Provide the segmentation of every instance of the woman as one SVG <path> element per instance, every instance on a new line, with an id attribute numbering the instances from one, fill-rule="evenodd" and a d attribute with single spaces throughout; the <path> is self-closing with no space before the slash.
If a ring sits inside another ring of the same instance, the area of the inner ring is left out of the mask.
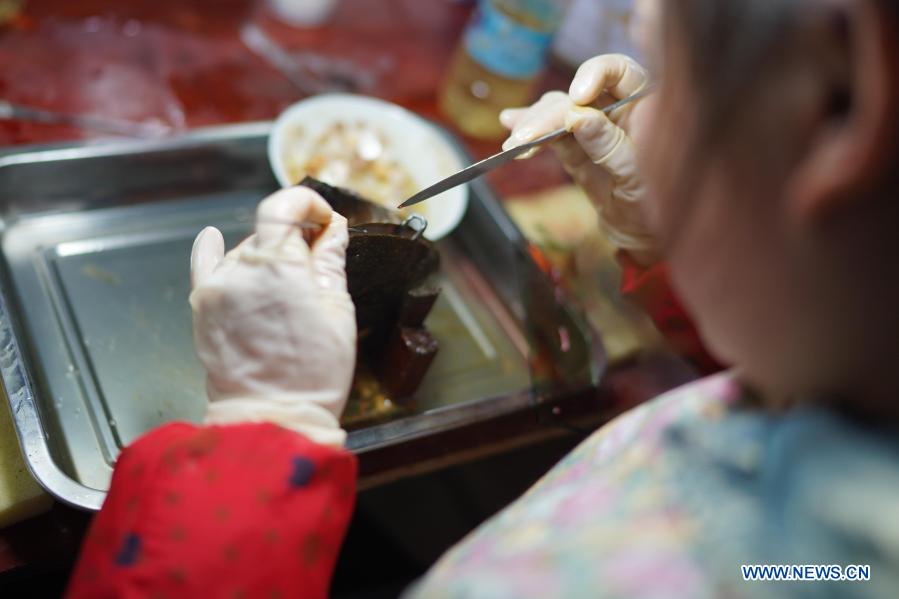
<path id="1" fill-rule="evenodd" d="M 503 116 L 516 144 L 566 122 L 576 140 L 558 149 L 568 167 L 596 202 L 611 236 L 645 269 L 664 254 L 679 292 L 713 354 L 737 369 L 670 394 L 626 415 L 591 437 L 522 498 L 449 552 L 409 594 L 415 597 L 893 596 L 899 585 L 899 441 L 896 424 L 899 275 L 895 261 L 899 182 L 899 1 L 889 0 L 670 0 L 663 4 L 650 55 L 659 80 L 653 97 L 608 119 L 589 106 L 605 95 L 621 97 L 647 83 L 642 68 L 618 56 L 595 59 L 582 68 L 569 91 Z M 355 462 L 341 450 L 337 421 L 352 373 L 353 325 L 342 267 L 346 224 L 309 192 L 289 191 L 262 203 L 260 213 L 330 222 L 326 237 L 310 249 L 290 231 L 269 225 L 226 257 L 220 235 L 206 230 L 195 243 L 193 296 L 198 351 L 209 373 L 210 428 L 171 425 L 148 435 L 122 454 L 105 508 L 98 514 L 72 582 L 71 596 L 187 595 L 322 596 L 351 508 Z M 741 564 L 870 565 L 870 582 L 745 582 Z M 303 355 L 300 371 L 285 367 Z"/>

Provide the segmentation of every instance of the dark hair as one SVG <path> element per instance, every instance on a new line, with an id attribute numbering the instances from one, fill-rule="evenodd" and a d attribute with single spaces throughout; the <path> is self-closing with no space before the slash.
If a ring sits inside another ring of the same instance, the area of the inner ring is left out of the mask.
<path id="1" fill-rule="evenodd" d="M 702 167 L 708 157 L 718 154 L 726 143 L 740 143 L 746 130 L 734 133 L 753 120 L 743 118 L 752 107 L 746 103 L 759 99 L 759 94 L 752 90 L 767 84 L 763 71 L 773 64 L 790 49 L 806 19 L 812 16 L 828 17 L 819 0 L 660 0 L 663 7 L 663 43 L 667 49 L 679 49 L 678 61 L 686 68 L 678 76 L 685 76 L 696 93 L 692 95 L 690 111 L 701 116 L 693 130 L 677 132 L 682 149 L 680 166 L 670 183 L 670 192 L 682 202 L 670 230 L 670 239 L 662 242 L 669 246 L 677 241 L 684 222 L 690 217 L 697 184 L 702 175 Z M 899 0 L 874 0 L 886 8 L 899 25 Z M 896 180 L 884 182 L 890 187 L 899 186 L 899 169 L 891 169 Z M 899 133 L 894 154 L 899 164 Z"/>
<path id="2" fill-rule="evenodd" d="M 789 37 L 790 30 L 795 24 L 802 0 L 665 0 L 666 36 L 686 48 L 682 58 L 686 60 L 687 75 L 693 88 L 700 91 L 694 99 L 699 104 L 694 107 L 703 120 L 702 131 L 696 132 L 699 139 L 693 139 L 694 147 L 706 147 L 720 140 L 728 128 L 727 124 L 742 109 L 741 102 L 753 95 L 745 93 L 748 87 L 761 83 L 761 71 L 769 63 Z"/>
<path id="3" fill-rule="evenodd" d="M 703 115 L 703 130 L 695 141 L 700 148 L 716 143 L 728 132 L 728 125 L 744 107 L 742 103 L 753 96 L 746 89 L 762 84 L 761 72 L 790 42 L 793 32 L 801 20 L 821 6 L 818 0 L 663 0 L 666 36 L 674 36 L 677 43 L 686 45 L 687 73 L 696 89 L 702 90 L 697 99 L 697 113 Z M 899 21 L 899 0 L 876 0 L 884 7 Z"/>

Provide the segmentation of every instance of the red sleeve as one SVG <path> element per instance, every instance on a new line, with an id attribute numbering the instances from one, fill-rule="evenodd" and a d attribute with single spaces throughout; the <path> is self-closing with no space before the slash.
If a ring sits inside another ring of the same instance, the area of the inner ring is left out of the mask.
<path id="1" fill-rule="evenodd" d="M 178 422 L 154 430 L 123 451 L 116 464 L 110 491 L 86 538 L 67 593 L 68 598 L 165 597 L 169 599 L 193 597 L 326 597 L 337 556 L 354 507 L 357 466 L 353 454 L 313 443 L 301 435 L 268 423 L 203 428 Z"/>
<path id="2" fill-rule="evenodd" d="M 641 306 L 652 319 L 659 330 L 678 353 L 693 362 L 696 367 L 706 375 L 723 369 L 721 365 L 708 354 L 693 323 L 675 293 L 670 282 L 667 263 L 660 263 L 647 268 L 639 265 L 624 251 L 618 253 L 618 258 L 623 270 L 622 285 L 622 294 Z"/>

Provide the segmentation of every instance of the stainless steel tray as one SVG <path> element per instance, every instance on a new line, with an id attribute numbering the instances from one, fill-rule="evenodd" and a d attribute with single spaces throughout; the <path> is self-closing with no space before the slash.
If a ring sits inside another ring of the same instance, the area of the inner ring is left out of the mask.
<path id="1" fill-rule="evenodd" d="M 210 224 L 220 227 L 231 245 L 248 234 L 248 218 L 258 201 L 277 187 L 266 161 L 267 122 L 202 130 L 170 141 L 20 150 L 0 156 L 0 202 L 2 265 L 0 296 L 0 372 L 26 459 L 36 478 L 56 497 L 75 506 L 96 510 L 102 502 L 118 451 L 150 428 L 171 420 L 200 421 L 204 405 L 203 372 L 193 353 L 187 294 L 190 244 L 199 229 Z M 470 209 L 457 233 L 438 245 L 443 259 L 443 295 L 428 324 L 442 348 L 417 396 L 415 411 L 395 421 L 351 432 L 348 445 L 364 459 L 365 453 L 507 413 L 520 412 L 596 385 L 603 359 L 571 310 L 556 300 L 551 287 L 528 256 L 526 244 L 485 184 L 474 184 Z"/>

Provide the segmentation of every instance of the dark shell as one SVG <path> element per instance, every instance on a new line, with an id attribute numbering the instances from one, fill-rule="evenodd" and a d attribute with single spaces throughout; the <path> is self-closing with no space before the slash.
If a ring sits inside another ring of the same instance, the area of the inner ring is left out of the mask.
<path id="1" fill-rule="evenodd" d="M 368 344 L 379 344 L 396 324 L 401 306 L 408 292 L 437 270 L 439 266 L 438 254 L 428 242 L 390 234 L 368 233 L 351 235 L 347 255 L 347 269 L 348 287 L 356 308 L 357 323 L 360 333 L 360 340 Z"/>
<path id="2" fill-rule="evenodd" d="M 368 223 L 392 223 L 399 224 L 402 220 L 399 213 L 372 202 L 350 190 L 332 186 L 307 176 L 298 184 L 310 188 L 317 192 L 331 205 L 332 209 L 347 218 L 350 227 Z"/>
<path id="3" fill-rule="evenodd" d="M 402 327 L 394 331 L 387 346 L 382 374 L 384 388 L 395 398 L 400 399 L 411 397 L 420 385 L 439 349 L 439 344 L 425 328 L 408 328 Z"/>
<path id="4" fill-rule="evenodd" d="M 346 266 L 349 292 L 356 307 L 357 324 L 360 334 L 360 344 L 365 348 L 382 347 L 391 331 L 397 324 L 400 309 L 408 292 L 418 286 L 439 269 L 439 255 L 432 243 L 420 237 L 415 229 L 398 224 L 399 214 L 371 202 L 352 192 L 331 186 L 307 177 L 301 184 L 314 189 L 338 212 L 345 216 L 355 230 L 350 232 Z"/>

